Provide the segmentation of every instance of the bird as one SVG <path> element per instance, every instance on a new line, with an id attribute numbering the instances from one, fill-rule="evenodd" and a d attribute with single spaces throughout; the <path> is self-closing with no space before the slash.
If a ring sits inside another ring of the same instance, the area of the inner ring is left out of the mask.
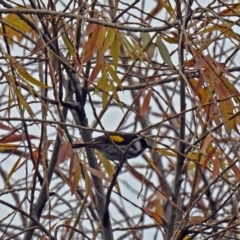
<path id="1" fill-rule="evenodd" d="M 117 133 L 119 134 L 112 134 L 102 135 L 95 138 L 90 142 L 72 144 L 72 148 L 74 149 L 86 147 L 84 148 L 91 148 L 96 149 L 105 157 L 110 160 L 115 161 L 121 161 L 123 157 L 125 161 L 126 160 L 137 157 L 139 155 L 147 148 L 151 149 L 152 148 L 148 143 L 145 138 L 137 134 L 121 133 Z"/>

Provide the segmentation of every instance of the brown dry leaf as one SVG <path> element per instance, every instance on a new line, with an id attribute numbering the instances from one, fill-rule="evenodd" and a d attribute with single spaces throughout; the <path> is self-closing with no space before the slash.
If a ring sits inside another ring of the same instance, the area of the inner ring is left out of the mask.
<path id="1" fill-rule="evenodd" d="M 191 218 L 190 216 L 190 221 L 191 223 L 196 224 L 203 222 L 205 219 L 204 217 L 200 216 L 192 216 Z"/>
<path id="2" fill-rule="evenodd" d="M 203 152 L 204 152 L 209 145 L 211 141 L 211 133 L 208 133 L 205 139 L 204 140 L 203 144 L 200 151 Z"/>
<path id="3" fill-rule="evenodd" d="M 95 80 L 101 69 L 103 64 L 102 62 L 97 61 L 96 65 L 95 66 L 92 71 L 87 83 L 88 88 L 94 80 Z"/>
<path id="4" fill-rule="evenodd" d="M 15 129 L 6 125 L 1 122 L 0 123 L 0 128 L 1 130 L 14 131 Z"/>
<path id="5" fill-rule="evenodd" d="M 143 175 L 135 170 L 134 168 L 127 166 L 126 165 L 127 170 L 137 179 L 144 184 L 149 187 L 153 186 L 153 183 L 147 180 L 144 176 L 145 175 Z"/>
<path id="6" fill-rule="evenodd" d="M 22 142 L 23 140 L 27 141 L 26 140 L 23 136 L 22 134 L 12 134 L 8 136 L 4 136 L 0 139 L 0 143 L 7 143 L 18 142 Z M 28 135 L 28 138 L 31 139 L 39 139 L 39 137 L 32 135 Z"/>
<path id="7" fill-rule="evenodd" d="M 84 63 L 88 62 L 99 49 L 102 45 L 104 41 L 105 38 L 106 28 L 102 26 L 98 25 L 94 30 L 91 36 L 86 43 L 83 49 L 83 56 L 81 62 Z"/>
<path id="8" fill-rule="evenodd" d="M 231 15 L 236 13 L 240 14 L 240 4 L 238 3 L 234 4 L 232 4 L 227 6 L 225 9 L 220 12 L 220 14 L 225 15 Z"/>
<path id="9" fill-rule="evenodd" d="M 162 217 L 158 214 L 152 211 L 146 209 L 145 212 L 159 224 L 162 225 L 163 224 Z"/>
<path id="10" fill-rule="evenodd" d="M 67 219 L 64 223 L 66 228 L 67 233 L 70 229 L 69 225 L 70 227 L 71 225 L 71 219 Z"/>
<path id="11" fill-rule="evenodd" d="M 71 144 L 68 142 L 63 142 L 61 146 L 59 151 L 58 158 L 56 166 L 57 166 L 62 163 L 66 161 L 67 158 L 71 156 L 72 152 L 73 152 Z"/>
<path id="12" fill-rule="evenodd" d="M 93 175 L 101 179 L 103 179 L 107 181 L 107 182 L 111 182 L 111 179 L 107 177 L 106 176 L 105 174 L 98 170 L 90 167 L 86 166 L 86 170 L 87 170 Z"/>
<path id="13" fill-rule="evenodd" d="M 237 166 L 235 162 L 235 164 L 233 164 L 234 162 L 229 156 L 225 155 L 226 158 L 230 167 L 231 164 L 231 169 L 232 169 L 238 181 L 240 181 L 240 170 Z"/>
<path id="14" fill-rule="evenodd" d="M 150 102 L 152 95 L 152 89 L 150 89 L 146 95 L 144 99 L 143 103 L 140 110 L 140 116 L 141 116 L 143 117 L 147 110 L 148 110 Z"/>
<path id="15" fill-rule="evenodd" d="M 158 2 L 157 0 L 157 5 L 153 8 L 146 18 L 145 21 L 146 21 L 152 18 L 152 16 L 154 16 L 162 10 L 163 6 L 162 2 L 159 0 Z"/>
<path id="16" fill-rule="evenodd" d="M 216 147 L 216 146 L 212 148 L 209 153 L 208 153 L 206 158 L 202 164 L 203 167 L 205 168 L 210 160 L 212 160 L 213 157 L 215 153 L 217 148 Z"/>
<path id="17" fill-rule="evenodd" d="M 212 173 L 212 177 L 214 180 L 217 176 L 219 172 L 220 168 L 220 161 L 221 161 L 218 155 L 216 153 L 215 157 L 215 161 L 212 163 L 214 164 Z"/>

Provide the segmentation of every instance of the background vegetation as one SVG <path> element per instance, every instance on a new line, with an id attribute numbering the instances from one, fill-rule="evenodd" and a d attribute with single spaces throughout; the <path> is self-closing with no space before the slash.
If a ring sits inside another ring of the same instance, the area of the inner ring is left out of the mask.
<path id="1" fill-rule="evenodd" d="M 239 95 L 239 43 L 240 5 L 238 1 L 171 1 L 167 0 L 149 1 L 136 0 L 131 2 L 114 0 L 100 1 L 13 1 L 0 0 L 0 33 L 1 37 L 0 54 L 1 61 L 0 70 L 0 128 L 0 162 L 1 187 L 0 196 L 0 225 L 1 239 L 157 239 L 239 239 L 239 183 L 240 178 L 239 147 L 240 100 Z M 86 142 L 99 135 L 109 131 L 136 132 L 147 138 L 149 143 L 157 147 L 155 151 L 147 151 L 141 156 L 129 161 L 121 169 L 93 150 L 74 151 L 70 145 L 74 142 Z"/>

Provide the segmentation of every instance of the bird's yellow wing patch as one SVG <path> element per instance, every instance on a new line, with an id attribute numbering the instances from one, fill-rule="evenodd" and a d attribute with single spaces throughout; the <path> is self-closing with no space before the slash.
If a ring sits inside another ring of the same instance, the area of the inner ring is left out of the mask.
<path id="1" fill-rule="evenodd" d="M 110 136 L 109 136 L 112 141 L 120 143 L 124 140 L 124 138 L 118 135 L 112 135 Z"/>

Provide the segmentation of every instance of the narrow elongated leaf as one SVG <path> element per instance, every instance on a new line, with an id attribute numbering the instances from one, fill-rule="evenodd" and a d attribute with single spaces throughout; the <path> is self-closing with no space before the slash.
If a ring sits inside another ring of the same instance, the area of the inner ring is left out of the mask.
<path id="1" fill-rule="evenodd" d="M 119 51 L 118 37 L 116 33 L 115 36 L 115 37 L 112 43 L 112 51 L 113 63 L 115 70 L 117 70 L 119 55 L 120 49 Z"/>
<path id="2" fill-rule="evenodd" d="M 123 90 L 122 84 L 121 81 L 115 71 L 108 62 L 107 64 L 106 62 L 106 66 L 109 73 L 112 78 L 113 81 L 117 83 L 118 87 Z"/>
<path id="3" fill-rule="evenodd" d="M 82 59 L 82 63 L 84 63 L 88 62 L 99 49 L 102 45 L 105 38 L 106 28 L 101 26 L 97 26 L 94 30 L 91 36 L 86 43 L 83 50 L 84 55 L 83 55 Z"/>
<path id="4" fill-rule="evenodd" d="M 151 39 L 151 37 L 149 33 L 146 33 L 142 32 L 141 35 L 142 42 L 143 46 L 144 49 L 150 41 Z M 153 44 L 150 44 L 146 50 L 146 52 L 149 57 L 153 57 L 154 55 L 154 49 L 155 49 Z"/>
<path id="5" fill-rule="evenodd" d="M 144 99 L 143 103 L 141 107 L 140 114 L 140 116 L 143 116 L 146 112 L 149 107 L 150 102 L 152 94 L 152 89 L 150 89 L 146 95 Z"/>
<path id="6" fill-rule="evenodd" d="M 174 70 L 174 68 L 169 52 L 167 48 L 159 36 L 157 38 L 157 44 L 159 51 L 160 54 L 164 62 L 173 70 Z"/>
<path id="7" fill-rule="evenodd" d="M 238 165 L 234 164 L 234 162 L 230 157 L 226 155 L 227 156 L 225 156 L 228 162 L 229 166 L 231 166 L 232 171 L 233 169 L 234 174 L 239 182 L 240 180 L 240 169 L 236 166 Z"/>
<path id="8" fill-rule="evenodd" d="M 113 28 L 108 28 L 107 31 L 107 35 L 104 41 L 103 46 L 103 52 L 104 54 L 109 47 L 110 47 L 114 40 L 115 36 L 115 29 Z"/>
<path id="9" fill-rule="evenodd" d="M 80 164 L 75 170 L 73 174 L 72 184 L 71 185 L 71 192 L 73 195 L 76 191 L 78 187 L 81 175 L 81 169 Z"/>
<path id="10" fill-rule="evenodd" d="M 13 174 L 16 170 L 19 164 L 19 163 L 21 160 L 24 154 L 25 153 L 21 154 L 21 155 L 15 163 L 10 172 L 7 176 L 4 186 L 4 188 L 5 188 L 11 178 Z"/>
<path id="11" fill-rule="evenodd" d="M 88 85 L 87 83 L 88 87 L 96 78 L 100 71 L 102 67 L 102 62 L 97 62 L 97 63 L 93 69 L 89 78 Z"/>
<path id="12" fill-rule="evenodd" d="M 74 47 L 70 41 L 68 37 L 64 32 L 62 35 L 62 39 L 70 55 L 73 56 L 75 55 L 74 52 L 75 54 Z"/>
<path id="13" fill-rule="evenodd" d="M 11 63 L 12 65 L 18 72 L 23 78 L 24 79 L 36 86 L 43 88 L 48 88 L 50 87 L 44 84 L 40 81 L 35 78 L 30 74 L 26 71 L 26 70 L 15 58 L 8 54 L 5 55 Z"/>

